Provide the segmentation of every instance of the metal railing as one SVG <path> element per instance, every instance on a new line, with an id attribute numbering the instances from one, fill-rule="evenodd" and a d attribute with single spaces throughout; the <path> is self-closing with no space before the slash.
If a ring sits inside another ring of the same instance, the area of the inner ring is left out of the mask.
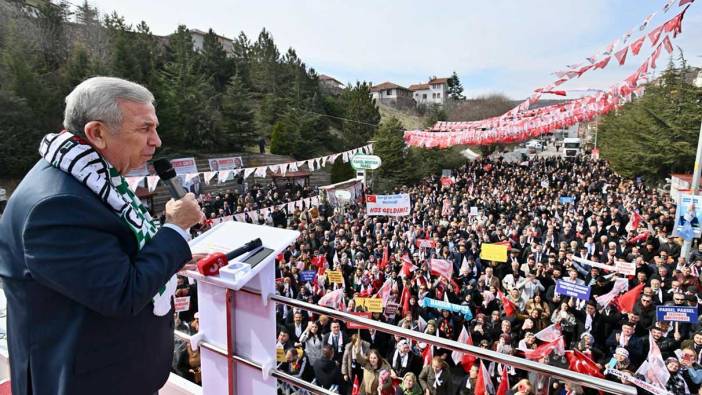
<path id="1" fill-rule="evenodd" d="M 338 395 L 338 394 L 283 372 L 273 368 L 270 373 L 271 376 L 281 381 L 305 390 L 312 394 L 327 395 Z M 234 362 L 240 363 L 261 371 L 263 371 L 263 366 L 259 363 L 238 355 L 229 356 L 226 350 L 208 342 L 203 341 L 199 343 L 200 347 L 207 349 L 227 358 L 231 357 Z M 175 330 L 174 333 L 175 337 L 190 342 L 191 336 L 181 331 Z"/>
<path id="2" fill-rule="evenodd" d="M 346 322 L 351 322 L 378 330 L 389 334 L 424 342 L 446 349 L 470 354 L 478 358 L 511 366 L 515 368 L 548 376 L 574 384 L 587 387 L 610 394 L 623 395 L 637 395 L 636 387 L 626 385 L 595 377 L 513 356 L 439 337 L 422 333 L 340 311 L 277 295 L 271 295 L 270 300 L 292 307 L 299 308 Z M 243 287 L 241 291 L 260 296 L 260 292 Z"/>

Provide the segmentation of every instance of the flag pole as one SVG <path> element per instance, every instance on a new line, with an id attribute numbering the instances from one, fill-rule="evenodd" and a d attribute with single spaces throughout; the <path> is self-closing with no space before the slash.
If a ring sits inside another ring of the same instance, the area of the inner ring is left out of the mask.
<path id="1" fill-rule="evenodd" d="M 692 196 L 697 195 L 699 189 L 700 177 L 700 173 L 702 170 L 702 122 L 700 126 L 700 131 L 698 139 L 698 143 L 693 172 L 691 191 Z M 692 240 L 686 240 L 683 244 L 681 251 L 681 255 L 687 259 L 691 248 Z"/>

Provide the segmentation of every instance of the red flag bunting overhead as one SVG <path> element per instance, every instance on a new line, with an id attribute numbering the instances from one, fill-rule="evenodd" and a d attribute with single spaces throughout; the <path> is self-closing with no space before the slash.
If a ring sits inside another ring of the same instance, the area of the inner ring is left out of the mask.
<path id="1" fill-rule="evenodd" d="M 673 50 L 673 47 L 671 42 L 669 36 L 666 36 L 662 42 L 663 46 L 669 54 L 672 54 Z"/>
<path id="2" fill-rule="evenodd" d="M 648 35 L 648 36 L 651 42 L 651 46 L 655 46 L 657 43 L 663 30 L 664 26 L 662 25 L 652 30 Z"/>
<path id="3" fill-rule="evenodd" d="M 607 65 L 612 57 L 608 56 L 598 62 L 594 65 L 594 69 L 602 69 L 607 66 Z"/>
<path id="4" fill-rule="evenodd" d="M 560 90 L 547 90 L 549 91 L 544 91 L 541 93 L 547 94 L 551 94 L 561 96 L 567 96 L 567 95 L 566 91 Z"/>
<path id="5" fill-rule="evenodd" d="M 646 80 L 649 66 L 653 69 L 664 47 L 667 51 L 672 51 L 672 44 L 668 35 L 661 40 L 661 35 L 664 31 L 672 33 L 674 38 L 681 30 L 685 9 L 671 19 L 612 55 L 619 40 L 615 40 L 607 48 L 604 54 L 614 56 L 620 65 L 625 63 L 629 48 L 634 56 L 640 53 L 647 36 L 652 43 L 652 52 L 635 72 L 620 82 L 594 95 L 536 109 L 529 108 L 540 99 L 541 94 L 561 94 L 567 91 L 552 89 L 591 70 L 603 69 L 607 66 L 611 57 L 607 56 L 597 60 L 595 56 L 589 57 L 587 63 L 569 65 L 567 70 L 554 73 L 558 78 L 555 82 L 537 90 L 527 99 L 503 115 L 477 121 L 463 122 L 438 122 L 429 129 L 406 131 L 404 138 L 407 145 L 430 148 L 445 148 L 456 145 L 486 145 L 498 143 L 507 144 L 523 141 L 548 133 L 556 129 L 564 129 L 581 122 L 586 122 L 614 110 L 632 99 L 632 93 L 642 94 L 641 82 Z M 655 13 L 647 17 L 641 27 L 644 31 Z M 670 5 L 679 0 L 669 0 Z"/>
<path id="6" fill-rule="evenodd" d="M 654 69 L 656 68 L 656 62 L 661 53 L 662 45 L 659 45 L 652 54 L 650 58 L 650 67 Z"/>
<path id="7" fill-rule="evenodd" d="M 638 55 L 645 40 L 645 36 L 643 36 L 636 40 L 630 45 L 631 51 L 633 55 Z"/>
<path id="8" fill-rule="evenodd" d="M 623 65 L 625 63 L 626 57 L 629 47 L 627 47 L 629 46 L 625 47 L 619 51 L 616 52 L 614 56 L 618 61 L 620 65 Z"/>

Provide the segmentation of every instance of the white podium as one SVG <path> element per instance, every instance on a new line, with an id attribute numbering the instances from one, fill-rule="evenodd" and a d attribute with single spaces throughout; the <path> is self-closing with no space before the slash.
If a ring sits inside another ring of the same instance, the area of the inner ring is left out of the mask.
<path id="1" fill-rule="evenodd" d="M 219 276 L 204 276 L 195 271 L 188 271 L 184 275 L 197 280 L 199 317 L 200 328 L 197 337 L 226 351 L 228 355 L 237 355 L 259 363 L 265 367 L 275 368 L 276 322 L 274 303 L 268 303 L 268 295 L 275 294 L 275 258 L 298 238 L 300 232 L 289 230 L 232 221 L 219 224 L 209 231 L 191 241 L 190 246 L 193 253 L 228 252 L 256 238 L 260 238 L 264 246 L 275 251 L 235 282 Z M 203 395 L 232 395 L 237 394 L 276 395 L 277 383 L 274 378 L 265 376 L 261 371 L 204 348 L 200 348 Z M 243 286 L 261 293 L 261 297 L 245 292 L 238 292 Z"/>

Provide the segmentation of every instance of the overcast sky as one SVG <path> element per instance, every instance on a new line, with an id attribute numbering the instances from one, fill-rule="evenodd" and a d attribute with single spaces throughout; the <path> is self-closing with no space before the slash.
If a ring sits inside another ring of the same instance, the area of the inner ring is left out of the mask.
<path id="1" fill-rule="evenodd" d="M 535 88 L 548 84 L 555 79 L 550 73 L 584 61 L 587 56 L 601 53 L 608 44 L 640 24 L 647 15 L 657 12 L 645 33 L 678 13 L 677 1 L 668 13 L 661 12 L 666 0 L 468 0 L 451 2 L 401 1 L 282 0 L 278 1 L 187 0 L 92 0 L 102 13 L 115 11 L 134 24 L 144 19 L 156 35 L 171 34 L 179 24 L 205 31 L 211 28 L 218 34 L 232 38 L 242 30 L 254 41 L 263 26 L 271 32 L 281 52 L 292 46 L 304 61 L 320 73 L 330 75 L 345 83 L 363 79 L 375 83 L 390 81 L 404 86 L 426 81 L 429 76 L 448 76 L 456 70 L 469 97 L 495 92 L 504 93 L 514 98 L 524 98 Z M 622 80 L 639 66 L 652 50 L 648 40 L 637 57 L 629 57 L 623 67 L 612 61 L 606 69 L 586 73 L 583 77 L 562 85 L 563 89 L 603 88 Z M 682 48 L 689 63 L 696 66 L 702 65 L 702 4 L 693 4 L 685 16 L 682 34 L 672 42 Z M 665 66 L 669 57 L 665 52 L 658 65 Z M 631 41 L 643 34 L 635 28 Z"/>

